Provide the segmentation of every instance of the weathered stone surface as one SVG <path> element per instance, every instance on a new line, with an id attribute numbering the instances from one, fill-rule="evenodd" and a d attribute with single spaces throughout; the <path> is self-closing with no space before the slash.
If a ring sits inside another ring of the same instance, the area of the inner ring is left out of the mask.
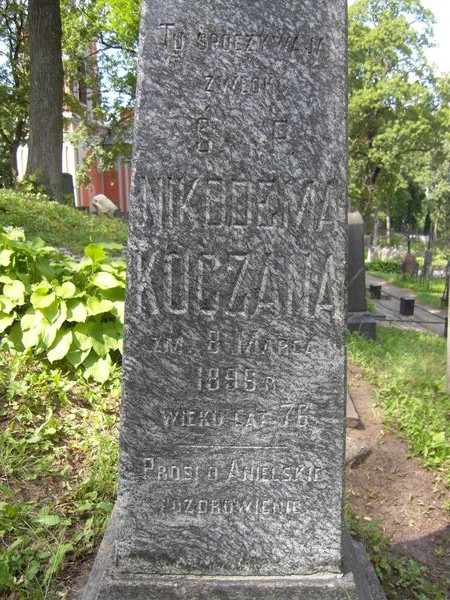
<path id="1" fill-rule="evenodd" d="M 343 552 L 342 575 L 320 575 L 277 577 L 241 577 L 211 576 L 123 574 L 117 571 L 114 560 L 114 543 L 117 536 L 117 515 L 113 513 L 107 532 L 100 547 L 96 561 L 83 598 L 91 600 L 252 600 L 340 600 L 386 600 L 370 561 L 361 544 L 356 543 L 345 533 L 343 540 Z M 71 600 L 76 600 L 79 596 L 75 593 Z"/>
<path id="2" fill-rule="evenodd" d="M 348 238 L 348 267 L 347 271 L 348 299 L 348 312 L 363 312 L 367 310 L 366 301 L 365 276 L 364 253 L 364 223 L 361 214 L 357 212 L 348 213 L 349 240 Z"/>
<path id="3" fill-rule="evenodd" d="M 113 565 L 104 577 L 99 598 L 355 598 L 352 574 L 342 575 L 342 508 L 344 453 L 345 401 L 346 157 L 346 1 L 342 0 L 214 0 L 149 0 L 143 2 L 139 68 L 139 84 L 134 149 L 134 179 L 130 221 L 119 488 Z"/>
<path id="4" fill-rule="evenodd" d="M 119 501 L 118 569 L 128 572 L 177 574 L 282 575 L 340 572 L 342 481 L 344 454 L 344 305 L 346 234 L 346 137 L 345 2 L 273 1 L 152 1 L 143 4 L 139 96 L 135 142 L 135 172 L 131 216 Z"/>

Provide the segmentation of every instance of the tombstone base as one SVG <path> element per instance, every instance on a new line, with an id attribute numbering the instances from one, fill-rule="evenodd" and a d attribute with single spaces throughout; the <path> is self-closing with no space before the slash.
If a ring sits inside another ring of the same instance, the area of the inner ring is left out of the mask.
<path id="1" fill-rule="evenodd" d="M 355 542 L 347 534 L 344 545 L 344 574 L 340 576 L 332 575 L 322 575 L 279 577 L 246 577 L 142 575 L 118 573 L 114 567 L 114 555 L 116 520 L 113 515 L 99 550 L 90 576 L 81 600 L 253 600 L 257 598 L 261 600 L 386 600 L 383 592 L 363 546 Z"/>
<path id="2" fill-rule="evenodd" d="M 365 312 L 349 312 L 347 322 L 347 328 L 349 332 L 356 332 L 368 339 L 375 340 L 376 338 L 376 330 L 377 322 L 369 312 L 363 311 Z"/>

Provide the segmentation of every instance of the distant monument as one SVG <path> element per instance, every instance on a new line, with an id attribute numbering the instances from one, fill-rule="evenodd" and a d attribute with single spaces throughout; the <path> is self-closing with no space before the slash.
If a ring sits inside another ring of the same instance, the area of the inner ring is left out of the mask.
<path id="1" fill-rule="evenodd" d="M 346 176 L 346 2 L 342 0 L 214 0 L 146 0 L 142 6 L 138 96 L 134 149 L 134 179 L 130 221 L 118 503 L 85 593 L 84 599 L 124 600 L 317 599 L 378 598 L 355 555 L 355 547 L 346 535 L 342 519 L 345 409 L 345 293 L 347 237 Z"/>
<path id="2" fill-rule="evenodd" d="M 370 339 L 376 339 L 376 321 L 371 314 L 367 311 L 365 273 L 364 250 L 364 222 L 362 216 L 359 212 L 352 212 L 348 214 L 348 245 L 347 268 L 348 312 L 348 318 L 347 322 L 349 331 L 356 331 Z"/>

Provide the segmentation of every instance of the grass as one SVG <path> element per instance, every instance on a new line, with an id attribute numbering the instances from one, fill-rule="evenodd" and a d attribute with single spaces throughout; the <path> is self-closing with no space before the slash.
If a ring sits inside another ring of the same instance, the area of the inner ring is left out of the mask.
<path id="1" fill-rule="evenodd" d="M 413 291 L 416 298 L 419 301 L 437 308 L 441 308 L 441 298 L 444 292 L 445 282 L 443 279 L 433 279 L 429 282 L 419 278 L 414 280 L 397 273 L 390 273 L 368 270 L 368 274 L 380 278 L 401 288 L 405 288 Z"/>
<path id="2" fill-rule="evenodd" d="M 386 425 L 401 431 L 413 454 L 418 455 L 428 467 L 440 472 L 450 487 L 450 397 L 446 392 L 446 340 L 419 332 L 379 326 L 377 330 L 377 341 L 372 341 L 355 334 L 350 334 L 348 342 L 349 357 L 364 367 L 365 376 L 374 384 L 375 399 L 381 404 Z M 391 550 L 390 544 L 381 531 L 380 523 L 373 521 L 367 522 L 363 517 L 353 514 L 347 508 L 346 519 L 351 533 L 363 542 L 370 556 L 388 599 L 447 600 L 450 587 L 450 577 L 437 581 L 431 570 L 408 557 L 396 555 Z"/>
<path id="3" fill-rule="evenodd" d="M 28 239 L 40 237 L 52 246 L 65 248 L 77 254 L 82 254 L 85 246 L 92 242 L 115 242 L 125 245 L 127 237 L 127 224 L 125 220 L 120 218 L 99 217 L 77 210 L 70 206 L 63 205 L 47 200 L 39 200 L 34 196 L 7 190 L 0 190 L 0 227 L 5 226 L 22 227 Z"/>
<path id="4" fill-rule="evenodd" d="M 437 581 L 428 568 L 407 557 L 395 555 L 391 550 L 389 540 L 383 535 L 380 522 L 375 520 L 367 521 L 361 516 L 353 514 L 350 509 L 346 506 L 345 517 L 351 535 L 363 543 L 368 553 L 388 600 L 444 600 L 448 599 L 447 591 L 450 587 L 450 577 L 444 577 Z"/>
<path id="5" fill-rule="evenodd" d="M 70 376 L 50 367 L 26 354 L 8 354 L 2 351 L 0 360 L 0 588 L 10 600 L 37 600 L 54 597 L 69 564 L 80 557 L 90 553 L 103 532 L 116 492 L 117 422 L 120 376 L 118 369 L 106 387 L 88 383 L 80 377 Z"/>
<path id="6" fill-rule="evenodd" d="M 366 375 L 375 387 L 376 398 L 382 406 L 386 423 L 399 429 L 415 454 L 421 456 L 427 466 L 444 472 L 450 485 L 450 397 L 446 391 L 446 340 L 438 337 L 414 331 L 382 327 L 377 327 L 377 341 L 370 341 L 358 335 L 351 335 L 348 342 L 349 356 L 363 366 Z"/>

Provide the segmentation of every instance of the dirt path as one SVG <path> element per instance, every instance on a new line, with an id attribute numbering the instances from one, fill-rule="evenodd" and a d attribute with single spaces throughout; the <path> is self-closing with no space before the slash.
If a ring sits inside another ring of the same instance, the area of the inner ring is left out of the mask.
<path id="1" fill-rule="evenodd" d="M 347 458 L 357 457 L 355 467 L 348 466 L 346 475 L 347 499 L 354 512 L 369 520 L 378 519 L 382 522 L 382 529 L 390 541 L 395 552 L 412 558 L 435 569 L 438 576 L 450 574 L 450 513 L 442 506 L 450 496 L 440 477 L 424 467 L 419 459 L 409 457 L 408 447 L 396 433 L 387 431 L 383 427 L 380 410 L 373 406 L 371 387 L 363 378 L 361 369 L 350 363 L 348 376 L 350 393 L 364 428 L 347 430 Z"/>
<path id="2" fill-rule="evenodd" d="M 380 324 L 394 324 L 398 327 L 432 333 L 436 335 L 443 336 L 445 327 L 445 319 L 447 316 L 447 309 L 440 309 L 416 300 L 415 303 L 414 315 L 410 316 L 400 315 L 400 297 L 415 297 L 414 292 L 406 288 L 401 288 L 392 284 L 380 277 L 376 277 L 370 274 L 366 274 L 366 286 L 368 287 L 372 284 L 382 285 L 382 298 L 375 300 L 376 311 L 379 315 L 383 315 L 385 320 L 380 321 Z"/>

